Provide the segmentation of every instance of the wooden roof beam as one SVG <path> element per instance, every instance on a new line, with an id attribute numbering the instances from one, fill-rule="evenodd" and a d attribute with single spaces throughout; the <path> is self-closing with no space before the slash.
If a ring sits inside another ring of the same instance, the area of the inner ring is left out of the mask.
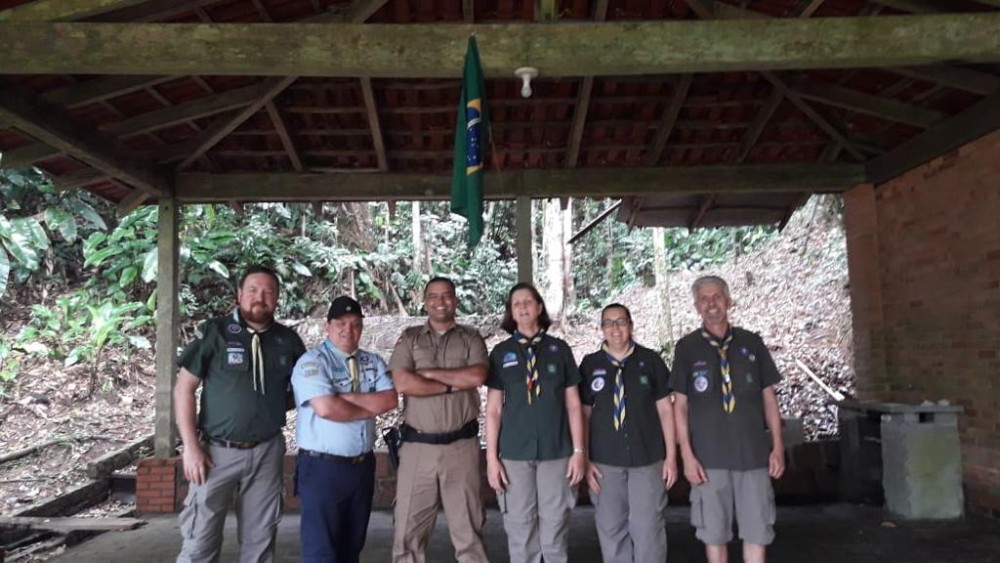
<path id="1" fill-rule="evenodd" d="M 874 3 L 904 12 L 919 14 L 923 14 L 942 13 L 956 10 L 956 8 L 961 9 L 961 6 L 956 6 L 958 3 L 953 0 L 869 0 Z"/>
<path id="2" fill-rule="evenodd" d="M 945 61 L 992 62 L 1000 61 L 1000 12 L 866 18 L 778 18 L 755 20 L 670 21 L 592 23 L 463 25 L 447 24 L 410 25 L 356 24 L 130 24 L 29 22 L 0 25 L 0 74 L 100 74 L 326 76 L 418 78 L 444 78 L 460 76 L 465 39 L 474 32 L 481 47 L 484 76 L 508 78 L 512 69 L 529 62 L 548 76 L 601 76 L 822 68 L 858 68 L 920 65 Z"/>
<path id="3" fill-rule="evenodd" d="M 380 123 L 380 119 L 378 111 L 378 105 L 375 99 L 371 78 L 362 77 L 360 80 L 362 95 L 364 102 L 366 113 L 379 170 L 388 171 L 388 159 Z"/>
<path id="4" fill-rule="evenodd" d="M 569 135 L 566 163 L 566 167 L 573 168 L 577 166 L 587 117 L 589 110 L 594 80 L 593 76 L 584 76 L 578 90 L 573 119 Z M 598 0 L 595 6 L 593 16 L 595 21 L 602 22 L 606 20 L 609 0 Z"/>
<path id="5" fill-rule="evenodd" d="M 285 120 L 281 113 L 271 100 L 264 105 L 267 113 L 291 162 L 293 169 L 297 172 L 302 172 L 304 169 L 301 159 L 299 150 L 290 133 Z"/>
<path id="6" fill-rule="evenodd" d="M 265 91 L 261 85 L 255 85 L 225 92 L 183 104 L 161 108 L 120 121 L 105 125 L 98 128 L 101 132 L 120 137 L 126 137 L 155 130 L 164 127 L 242 107 L 253 102 Z M 60 151 L 51 147 L 47 150 L 38 146 L 26 146 L 10 151 L 10 162 L 21 166 L 42 160 L 57 155 Z M 0 168 L 9 168 L 8 163 L 2 162 Z"/>
<path id="7" fill-rule="evenodd" d="M 840 108 L 926 129 L 947 117 L 944 113 L 878 96 L 860 92 L 832 84 L 810 79 L 804 81 L 793 87 L 794 91 L 804 98 Z"/>
<path id="8" fill-rule="evenodd" d="M 653 146 L 646 155 L 643 161 L 645 166 L 654 166 L 659 162 L 671 134 L 674 128 L 693 80 L 693 75 L 684 73 L 674 85 L 674 91 L 670 101 L 664 109 L 654 140 Z"/>
<path id="9" fill-rule="evenodd" d="M 780 89 L 775 88 L 765 104 L 758 112 L 743 138 L 740 150 L 735 159 L 735 163 L 742 163 L 749 155 L 751 151 L 758 141 L 766 126 L 784 99 L 784 95 Z"/>
<path id="10" fill-rule="evenodd" d="M 0 11 L 0 22 L 46 21 L 66 21 L 82 19 L 104 12 L 133 6 L 141 3 L 146 0 L 36 0 Z"/>
<path id="11" fill-rule="evenodd" d="M 28 102 L 31 98 L 23 92 L 4 88 L 0 93 L 0 117 L 18 129 L 56 149 L 148 193 L 161 197 L 167 196 L 172 190 L 168 179 L 157 172 L 152 165 L 130 155 L 130 151 L 119 146 L 111 139 L 99 133 L 74 127 L 70 119 L 63 112 L 40 101 Z"/>
<path id="12" fill-rule="evenodd" d="M 619 197 L 665 192 L 694 194 L 729 193 L 841 192 L 864 180 L 864 166 L 857 164 L 817 164 L 812 162 L 792 165 L 751 165 L 694 167 L 537 169 L 512 170 L 501 174 L 487 174 L 484 179 L 484 197 L 491 199 L 512 199 L 519 196 L 542 197 Z M 450 197 L 450 176 L 415 174 L 362 172 L 358 173 L 326 174 L 264 173 L 226 174 L 183 173 L 177 176 L 176 198 L 183 203 L 220 202 L 236 199 L 243 201 L 346 201 L 426 199 L 443 200 Z"/>
<path id="13" fill-rule="evenodd" d="M 956 66 L 938 65 L 928 65 L 915 67 L 892 67 L 887 69 L 888 71 L 905 76 L 935 83 L 947 87 L 966 91 L 985 96 L 991 94 L 1000 89 L 1000 76 L 988 73 Z"/>
<path id="14" fill-rule="evenodd" d="M 180 161 L 176 170 L 183 170 L 191 165 L 230 133 L 245 122 L 290 85 L 299 79 L 299 75 L 269 78 L 263 82 L 264 92 L 260 98 L 228 120 L 218 120 L 205 130 L 199 138 L 193 142 L 194 150 Z M 337 15 L 335 19 L 342 21 L 363 22 L 382 6 L 388 0 L 355 0 L 343 15 Z M 282 24 L 274 27 L 280 28 L 288 24 Z"/>
<path id="15" fill-rule="evenodd" d="M 867 167 L 867 181 L 878 184 L 885 182 L 940 155 L 957 148 L 982 136 L 1000 129 L 1000 92 L 996 92 L 959 114 L 935 125 L 922 133 L 904 142 L 887 153 L 868 162 Z"/>
<path id="16" fill-rule="evenodd" d="M 817 112 L 798 94 L 790 89 L 786 83 L 772 73 L 766 72 L 761 74 L 770 82 L 803 113 L 858 161 L 864 161 L 865 157 L 858 148 L 853 145 L 844 135 Z"/>

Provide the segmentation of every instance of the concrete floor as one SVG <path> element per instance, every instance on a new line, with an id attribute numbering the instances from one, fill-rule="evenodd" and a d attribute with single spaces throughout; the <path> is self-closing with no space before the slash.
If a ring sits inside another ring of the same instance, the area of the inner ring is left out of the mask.
<path id="1" fill-rule="evenodd" d="M 1000 563 L 1000 521 L 986 518 L 972 518 L 951 522 L 902 522 L 885 518 L 880 508 L 835 504 L 816 506 L 779 508 L 776 542 L 769 552 L 769 562 L 848 563 L 900 562 L 915 563 Z M 133 531 L 104 534 L 72 548 L 52 560 L 61 563 L 103 563 L 134 562 L 153 563 L 174 561 L 180 544 L 175 516 L 148 516 L 148 525 Z M 705 562 L 702 546 L 697 541 L 689 524 L 687 507 L 671 507 L 667 513 L 670 562 Z M 570 562 L 600 562 L 600 552 L 593 524 L 593 508 L 581 505 L 571 516 Z M 390 562 L 393 515 L 385 510 L 372 515 L 364 562 Z M 298 514 L 287 514 L 279 530 L 278 562 L 298 562 Z M 499 513 L 490 510 L 485 531 L 487 549 L 491 562 L 507 561 L 506 539 Z M 427 551 L 427 561 L 433 563 L 455 561 L 442 514 Z M 229 517 L 222 561 L 236 561 L 235 518 Z M 731 545 L 732 562 L 742 562 L 737 544 Z"/>

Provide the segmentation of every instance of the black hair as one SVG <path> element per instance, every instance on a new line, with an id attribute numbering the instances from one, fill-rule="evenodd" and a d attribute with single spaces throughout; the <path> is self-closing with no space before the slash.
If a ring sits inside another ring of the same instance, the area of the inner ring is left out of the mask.
<path id="1" fill-rule="evenodd" d="M 453 293 L 457 293 L 456 284 L 449 278 L 441 276 L 432 277 L 425 285 L 423 292 L 424 296 L 426 296 L 429 286 L 435 283 L 445 283 L 449 285 Z"/>
<path id="2" fill-rule="evenodd" d="M 630 324 L 632 324 L 632 318 L 630 310 L 625 305 L 618 303 L 613 303 L 604 307 L 601 312 L 601 316 L 602 322 L 605 313 L 611 309 L 622 309 L 625 313 L 626 317 Z"/>

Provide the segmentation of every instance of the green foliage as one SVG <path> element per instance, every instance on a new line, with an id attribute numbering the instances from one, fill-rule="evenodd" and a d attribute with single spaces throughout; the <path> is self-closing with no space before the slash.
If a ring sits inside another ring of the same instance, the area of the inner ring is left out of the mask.
<path id="1" fill-rule="evenodd" d="M 72 245 L 77 242 L 81 226 L 78 220 L 82 219 L 86 228 L 105 228 L 104 221 L 85 197 L 77 193 L 58 195 L 37 171 L 31 170 L 23 171 L 0 171 L 0 201 L 5 202 L 0 214 L 0 297 L 5 293 L 12 274 L 14 283 L 25 283 L 32 274 L 37 271 L 54 244 Z"/>

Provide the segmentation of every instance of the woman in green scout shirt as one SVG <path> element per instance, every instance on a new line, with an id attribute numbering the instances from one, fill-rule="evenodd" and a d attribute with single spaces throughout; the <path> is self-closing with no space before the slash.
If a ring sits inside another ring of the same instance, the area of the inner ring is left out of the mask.
<path id="1" fill-rule="evenodd" d="M 567 562 L 568 516 L 576 501 L 575 487 L 583 478 L 586 467 L 582 411 L 578 388 L 580 376 L 569 345 L 545 332 L 551 324 L 540 293 L 531 284 L 519 283 L 510 290 L 505 306 L 505 315 L 501 325 L 512 336 L 491 351 L 486 412 L 487 470 L 490 485 L 497 493 L 508 539 L 510 562 L 537 562 L 542 556 L 547 563 Z"/>

